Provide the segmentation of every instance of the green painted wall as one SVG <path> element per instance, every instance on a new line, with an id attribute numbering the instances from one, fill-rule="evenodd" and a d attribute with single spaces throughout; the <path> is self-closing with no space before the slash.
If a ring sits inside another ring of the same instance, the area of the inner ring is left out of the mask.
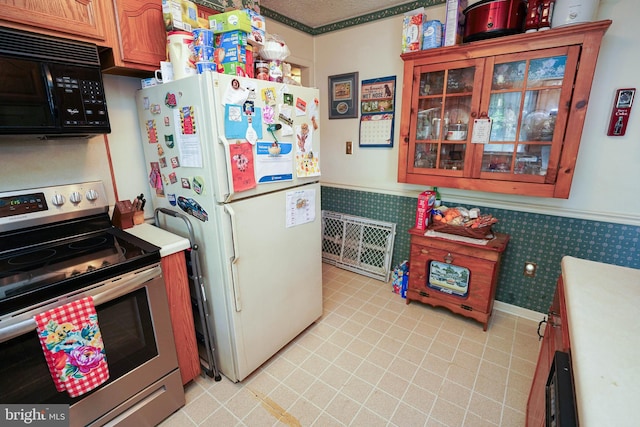
<path id="1" fill-rule="evenodd" d="M 503 256 L 496 297 L 499 301 L 543 313 L 547 312 L 551 302 L 557 279 L 561 272 L 560 261 L 566 255 L 606 263 L 636 268 L 640 268 L 640 227 L 500 209 L 483 208 L 482 213 L 491 214 L 500 220 L 494 227 L 494 231 L 510 234 L 511 240 Z M 322 209 L 384 221 L 396 223 L 396 235 L 393 254 L 393 266 L 409 258 L 409 237 L 407 230 L 413 226 L 415 218 L 416 198 L 342 189 L 322 186 Z M 522 274 L 525 261 L 537 262 L 538 267 L 536 276 L 530 279 Z M 616 285 L 608 282 L 604 287 Z"/>

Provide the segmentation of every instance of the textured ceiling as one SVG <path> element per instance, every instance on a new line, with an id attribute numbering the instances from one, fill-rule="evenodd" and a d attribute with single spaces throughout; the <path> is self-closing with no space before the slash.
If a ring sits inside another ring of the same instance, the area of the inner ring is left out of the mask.
<path id="1" fill-rule="evenodd" d="M 444 3 L 446 0 L 425 0 L 417 1 L 395 0 L 260 0 L 260 8 L 263 15 L 307 32 L 314 34 L 330 31 L 348 26 L 354 25 L 403 13 L 419 7 L 425 7 Z"/>

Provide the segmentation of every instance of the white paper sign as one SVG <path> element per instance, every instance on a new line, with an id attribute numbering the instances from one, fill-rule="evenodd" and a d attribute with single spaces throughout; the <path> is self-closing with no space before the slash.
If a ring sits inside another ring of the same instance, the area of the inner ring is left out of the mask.
<path id="1" fill-rule="evenodd" d="M 490 118 L 481 118 L 479 119 L 474 119 L 474 124 L 472 132 L 472 138 L 470 142 L 480 144 L 485 144 L 489 143 L 492 121 Z"/>

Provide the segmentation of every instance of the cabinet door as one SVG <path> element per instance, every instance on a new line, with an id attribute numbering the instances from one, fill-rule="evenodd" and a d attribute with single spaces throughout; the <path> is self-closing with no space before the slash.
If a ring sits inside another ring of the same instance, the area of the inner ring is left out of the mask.
<path id="1" fill-rule="evenodd" d="M 166 33 L 163 18 L 161 2 L 156 0 L 113 0 L 118 24 L 118 34 L 120 42 L 120 58 L 123 64 L 118 64 L 116 59 L 116 65 L 124 65 L 128 67 L 146 70 L 156 70 L 159 66 L 159 62 L 166 60 Z"/>
<path id="2" fill-rule="evenodd" d="M 496 272 L 496 263 L 494 262 L 458 254 L 453 254 L 444 250 L 432 248 L 420 245 L 411 245 L 411 269 L 409 277 L 408 290 L 417 293 L 416 297 L 432 298 L 453 304 L 465 310 L 474 310 L 483 313 L 489 313 L 492 302 L 492 285 L 494 276 Z"/>
<path id="3" fill-rule="evenodd" d="M 409 142 L 409 149 L 407 163 L 407 172 L 411 174 L 439 175 L 444 176 L 470 176 L 471 172 L 472 151 L 470 146 L 468 128 L 473 115 L 480 107 L 480 83 L 483 79 L 483 59 L 422 66 L 414 68 L 411 112 Z"/>
<path id="4" fill-rule="evenodd" d="M 492 121 L 489 144 L 474 144 L 475 152 L 473 176 L 484 179 L 541 183 L 555 183 L 565 131 L 565 127 L 580 47 L 572 46 L 499 56 L 488 59 L 483 85 L 483 94 L 480 115 L 487 115 Z"/>
<path id="5" fill-rule="evenodd" d="M 107 27 L 114 24 L 109 20 L 105 21 L 109 15 L 105 16 L 105 6 L 110 7 L 109 0 L 62 0 L 28 1 L 0 0 L 0 22 L 5 25 L 30 31 L 34 31 L 62 37 L 91 42 L 103 46 L 108 44 Z"/>

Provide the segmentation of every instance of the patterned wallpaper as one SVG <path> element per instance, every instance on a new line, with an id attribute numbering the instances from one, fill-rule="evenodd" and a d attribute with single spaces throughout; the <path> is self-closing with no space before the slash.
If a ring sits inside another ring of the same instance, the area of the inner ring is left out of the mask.
<path id="1" fill-rule="evenodd" d="M 640 227 L 556 216 L 482 207 L 482 212 L 494 215 L 499 221 L 494 227 L 495 231 L 511 235 L 508 247 L 503 255 L 496 296 L 499 301 L 543 313 L 547 312 L 552 300 L 557 278 L 561 273 L 561 258 L 566 255 L 594 261 L 640 269 Z M 392 265 L 396 265 L 409 257 L 409 236 L 406 231 L 414 225 L 416 198 L 342 189 L 322 186 L 322 209 L 360 216 L 372 219 L 397 223 Z M 530 278 L 523 275 L 524 263 L 529 261 L 537 263 L 536 277 Z"/>

